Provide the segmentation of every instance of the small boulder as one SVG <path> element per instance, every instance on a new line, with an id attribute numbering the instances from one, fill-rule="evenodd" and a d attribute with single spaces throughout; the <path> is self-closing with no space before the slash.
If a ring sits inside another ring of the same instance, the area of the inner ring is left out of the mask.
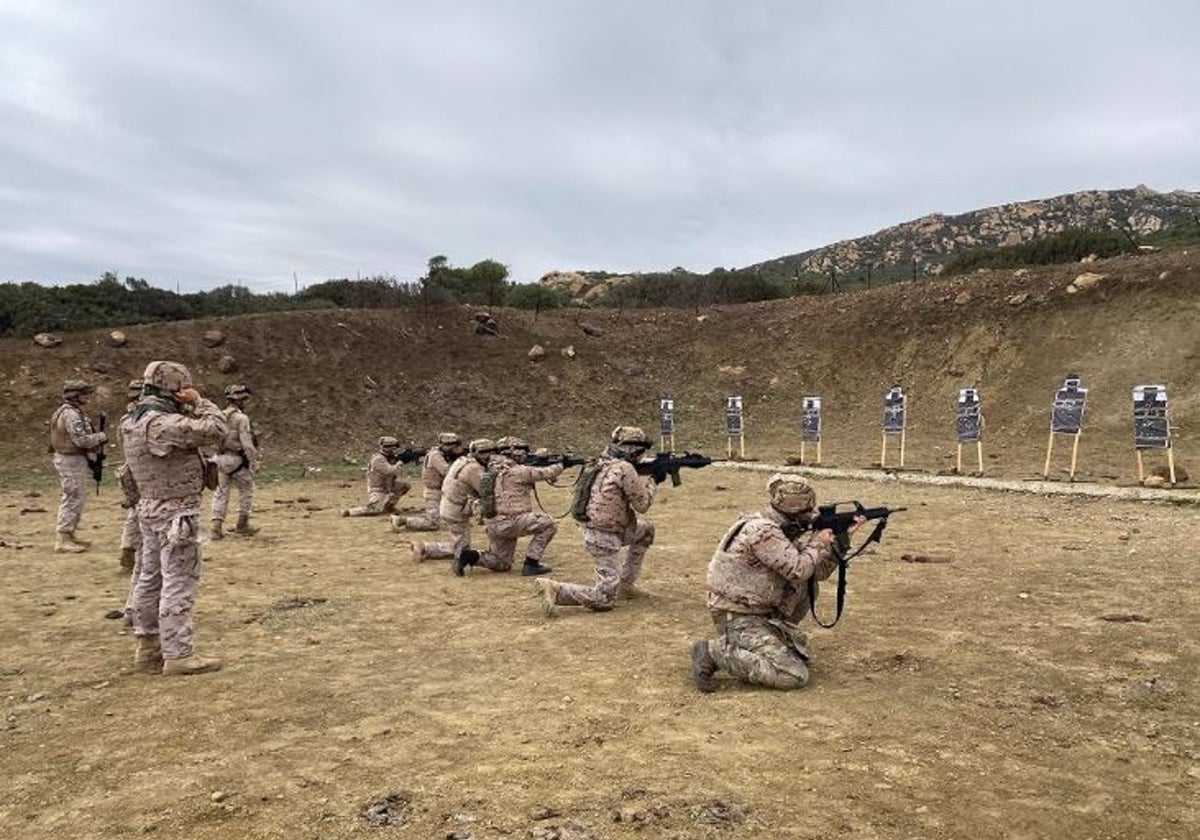
<path id="1" fill-rule="evenodd" d="M 563 357 L 570 359 L 574 359 L 577 355 L 573 345 L 569 345 L 566 347 L 562 348 L 560 352 Z"/>
<path id="2" fill-rule="evenodd" d="M 57 336 L 50 333 L 39 333 L 33 336 L 34 343 L 45 348 L 50 348 L 58 346 L 62 343 L 62 339 Z"/>
<path id="3" fill-rule="evenodd" d="M 1073 288 L 1075 292 L 1085 290 L 1093 287 L 1097 285 L 1106 278 L 1106 275 L 1089 272 L 1077 276 L 1067 289 L 1068 293 L 1072 293 Z"/>
<path id="4" fill-rule="evenodd" d="M 1144 478 L 1142 482 L 1142 486 L 1149 488 L 1160 488 L 1166 485 L 1167 479 L 1158 475 L 1149 475 Z"/>
<path id="5" fill-rule="evenodd" d="M 581 322 L 579 325 L 580 328 L 586 335 L 598 337 L 603 335 L 603 330 L 599 327 L 588 322 Z"/>
<path id="6" fill-rule="evenodd" d="M 537 362 L 541 361 L 546 355 L 545 349 L 539 344 L 534 344 L 529 350 L 527 354 L 530 361 Z"/>
<path id="7" fill-rule="evenodd" d="M 1028 300 L 1030 296 L 1028 292 L 1024 292 L 1016 294 L 1010 296 L 1006 299 L 1009 304 L 1013 306 L 1019 306 Z"/>
<path id="8" fill-rule="evenodd" d="M 225 337 L 222 331 L 218 329 L 211 329 L 204 332 L 201 337 L 201 342 L 207 347 L 214 348 L 224 344 Z"/>
<path id="9" fill-rule="evenodd" d="M 971 302 L 972 297 L 969 291 L 963 291 L 956 296 L 954 300 L 955 305 L 963 306 Z"/>
<path id="10" fill-rule="evenodd" d="M 222 373 L 227 374 L 235 372 L 238 366 L 235 357 L 229 354 L 225 354 L 220 357 L 217 364 L 218 370 Z"/>
<path id="11" fill-rule="evenodd" d="M 119 330 L 112 330 L 108 337 L 108 343 L 113 347 L 124 347 L 128 342 L 126 334 Z"/>

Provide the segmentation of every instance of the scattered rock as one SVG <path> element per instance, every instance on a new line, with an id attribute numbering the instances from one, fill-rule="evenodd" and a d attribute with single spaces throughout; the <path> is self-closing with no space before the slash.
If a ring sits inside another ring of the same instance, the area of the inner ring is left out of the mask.
<path id="1" fill-rule="evenodd" d="M 472 329 L 474 333 L 482 335 L 498 335 L 499 331 L 498 321 L 488 312 L 484 311 L 480 311 L 473 314 Z"/>
<path id="2" fill-rule="evenodd" d="M 1100 619 L 1104 621 L 1120 623 L 1148 623 L 1152 620 L 1143 614 L 1137 613 L 1109 613 L 1101 616 Z"/>
<path id="3" fill-rule="evenodd" d="M 530 360 L 536 362 L 541 361 L 546 355 L 546 350 L 539 344 L 535 344 L 528 351 L 527 355 Z"/>
<path id="4" fill-rule="evenodd" d="M 966 305 L 973 299 L 969 291 L 963 291 L 956 296 L 954 300 L 955 305 Z"/>
<path id="5" fill-rule="evenodd" d="M 714 825 L 742 823 L 745 819 L 745 810 L 736 803 L 722 799 L 715 799 L 697 806 L 695 816 L 697 822 Z"/>
<path id="6" fill-rule="evenodd" d="M 900 560 L 904 562 L 915 563 L 939 564 L 946 563 L 952 563 L 952 558 L 942 555 L 908 554 L 901 554 Z"/>
<path id="7" fill-rule="evenodd" d="M 290 596 L 279 601 L 272 605 L 271 609 L 278 611 L 284 611 L 311 607 L 328 602 L 327 598 L 318 596 Z"/>
<path id="8" fill-rule="evenodd" d="M 570 359 L 574 359 L 577 355 L 573 345 L 569 345 L 566 347 L 562 348 L 560 352 L 563 357 Z"/>
<path id="9" fill-rule="evenodd" d="M 1023 277 L 1029 275 L 1029 270 L 1025 268 L 1019 268 L 1013 272 L 1012 277 Z"/>
<path id="10" fill-rule="evenodd" d="M 62 339 L 57 336 L 50 333 L 39 333 L 33 336 L 34 343 L 45 348 L 50 348 L 58 346 L 62 343 Z"/>
<path id="11" fill-rule="evenodd" d="M 28 695 L 26 698 L 26 702 L 33 703 L 45 699 L 47 695 L 43 692 L 36 692 Z"/>
<path id="12" fill-rule="evenodd" d="M 531 820 L 538 821 L 542 821 L 554 818 L 562 815 L 557 809 L 547 806 L 538 806 L 531 811 L 529 816 Z"/>
<path id="13" fill-rule="evenodd" d="M 1164 487 L 1167 483 L 1167 479 L 1158 475 L 1149 475 L 1144 478 L 1142 482 L 1142 486 L 1149 488 L 1159 488 Z"/>
<path id="14" fill-rule="evenodd" d="M 221 356 L 217 363 L 217 367 L 220 372 L 227 374 L 235 372 L 238 366 L 234 356 L 226 354 Z"/>
<path id="15" fill-rule="evenodd" d="M 392 792 L 368 803 L 361 816 L 368 826 L 378 828 L 404 825 L 408 822 L 411 805 L 410 797 L 406 793 Z"/>
<path id="16" fill-rule="evenodd" d="M 103 375 L 108 373 L 110 369 L 108 363 L 102 360 L 95 360 L 90 364 L 90 368 L 92 371 Z"/>
<path id="17" fill-rule="evenodd" d="M 222 331 L 218 329 L 211 329 L 204 332 L 201 337 L 201 342 L 207 347 L 214 348 L 224 344 L 225 337 Z"/>
<path id="18" fill-rule="evenodd" d="M 1066 291 L 1071 294 L 1091 288 L 1097 285 L 1106 278 L 1107 275 L 1089 272 L 1086 272 L 1077 276 L 1073 282 L 1067 287 Z"/>
<path id="19" fill-rule="evenodd" d="M 119 330 L 112 330 L 108 337 L 108 342 L 113 348 L 125 347 L 128 341 L 126 334 Z"/>
<path id="20" fill-rule="evenodd" d="M 1170 271 L 1163 271 L 1157 276 L 1160 281 L 1168 279 L 1170 275 Z"/>
<path id="21" fill-rule="evenodd" d="M 603 335 L 603 330 L 599 327 L 588 322 L 581 322 L 579 325 L 580 329 L 586 334 L 590 336 L 598 337 Z"/>
<path id="22" fill-rule="evenodd" d="M 219 791 L 213 791 L 210 795 L 210 800 L 214 803 L 220 803 L 225 801 L 229 796 L 228 792 L 217 790 Z"/>
<path id="23" fill-rule="evenodd" d="M 698 315 L 695 320 L 699 323 L 705 323 L 708 319 L 709 316 L 706 314 L 702 315 Z"/>
<path id="24" fill-rule="evenodd" d="M 104 618 L 107 620 L 114 620 L 121 619 L 125 616 L 123 610 L 117 609 L 111 609 L 104 614 Z"/>
<path id="25" fill-rule="evenodd" d="M 1030 294 L 1026 292 L 1021 293 L 1015 294 L 1010 296 L 1006 299 L 1009 304 L 1014 306 L 1018 306 L 1029 300 Z"/>

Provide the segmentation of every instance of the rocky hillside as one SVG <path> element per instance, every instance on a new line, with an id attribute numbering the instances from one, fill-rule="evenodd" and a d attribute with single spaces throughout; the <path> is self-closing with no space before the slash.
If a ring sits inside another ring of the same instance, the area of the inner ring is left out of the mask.
<path id="1" fill-rule="evenodd" d="M 918 262 L 918 272 L 933 273 L 952 254 L 975 248 L 1021 244 L 1070 229 L 1117 229 L 1135 237 L 1151 234 L 1172 226 L 1194 222 L 1200 225 L 1200 193 L 1181 191 L 1160 193 L 1141 185 L 1133 189 L 1078 192 L 1042 200 L 1006 204 L 952 216 L 935 213 L 872 234 L 759 264 L 765 270 L 825 274 L 832 268 L 843 274 L 864 273 L 869 265 L 878 269 Z"/>
<path id="2" fill-rule="evenodd" d="M 950 466 L 955 447 L 953 406 L 957 388 L 976 384 L 983 392 L 988 473 L 1024 477 L 1041 472 L 1053 393 L 1068 372 L 1078 372 L 1092 389 L 1080 453 L 1080 475 L 1106 480 L 1128 479 L 1133 471 L 1129 393 L 1136 384 L 1165 383 L 1170 390 L 1179 464 L 1196 467 L 1200 446 L 1200 252 L 1177 249 L 1075 265 L 989 272 L 886 286 L 868 291 L 718 307 L 541 312 L 496 309 L 498 336 L 473 332 L 471 310 L 330 310 L 282 313 L 127 327 L 125 345 L 114 347 L 107 329 L 64 335 L 59 345 L 45 348 L 27 339 L 0 339 L 0 423 L 0 475 L 32 469 L 47 473 L 46 424 L 64 378 L 88 378 L 99 387 L 91 410 L 121 414 L 125 383 L 154 358 L 178 359 L 190 365 L 208 395 L 239 380 L 253 386 L 252 414 L 259 426 L 269 466 L 315 464 L 362 456 L 386 432 L 422 444 L 447 427 L 471 436 L 519 433 L 551 448 L 595 451 L 618 422 L 657 427 L 656 399 L 666 393 L 676 398 L 677 445 L 724 454 L 723 400 L 728 393 L 744 396 L 748 457 L 777 461 L 798 450 L 799 399 L 812 393 L 825 398 L 825 462 L 863 467 L 878 460 L 883 393 L 897 381 L 910 395 L 907 465 L 934 471 Z M 224 337 L 218 346 L 207 333 L 216 328 Z"/>

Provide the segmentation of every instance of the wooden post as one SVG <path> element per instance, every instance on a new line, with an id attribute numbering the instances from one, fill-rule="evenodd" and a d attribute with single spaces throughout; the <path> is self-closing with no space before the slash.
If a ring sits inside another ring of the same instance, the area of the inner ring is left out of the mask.
<path id="1" fill-rule="evenodd" d="M 739 450 L 740 454 L 739 456 L 741 460 L 745 460 L 745 454 L 744 433 L 741 435 L 739 435 Z"/>
<path id="2" fill-rule="evenodd" d="M 821 442 L 819 438 L 817 444 L 817 455 L 816 464 L 820 465 L 822 460 L 821 449 Z M 1173 461 L 1172 463 L 1172 477 L 1173 475 Z"/>
<path id="3" fill-rule="evenodd" d="M 1144 479 L 1144 464 L 1142 451 L 1139 449 L 1135 451 L 1136 457 L 1138 480 L 1140 484 Z"/>
<path id="4" fill-rule="evenodd" d="M 1043 478 L 1048 478 L 1050 468 L 1054 439 L 1054 432 L 1051 430 L 1049 437 L 1045 463 L 1043 473 Z"/>
<path id="5" fill-rule="evenodd" d="M 955 474 L 962 474 L 962 445 L 960 441 L 957 446 L 956 467 Z"/>
<path id="6" fill-rule="evenodd" d="M 805 442 L 802 438 L 800 449 L 800 461 L 802 465 L 805 461 Z"/>
<path id="7" fill-rule="evenodd" d="M 886 468 L 887 439 L 887 435 L 885 431 L 882 435 L 882 443 L 880 464 L 881 468 Z"/>
<path id="8" fill-rule="evenodd" d="M 727 440 L 727 458 L 731 460 L 733 455 L 733 437 L 728 435 Z"/>
<path id="9" fill-rule="evenodd" d="M 1076 469 L 1078 445 L 1081 434 L 1081 432 L 1077 432 L 1074 436 L 1069 476 L 1071 481 L 1074 480 Z"/>
<path id="10" fill-rule="evenodd" d="M 1173 448 L 1169 446 L 1167 448 L 1167 453 L 1169 472 L 1170 481 L 1173 487 L 1176 482 L 1176 475 L 1173 454 Z"/>
<path id="11" fill-rule="evenodd" d="M 978 471 L 981 476 L 984 474 L 984 468 L 982 448 L 982 441 L 976 441 L 977 445 Z"/>
<path id="12" fill-rule="evenodd" d="M 899 464 L 900 468 L 904 468 L 905 462 L 906 431 L 906 428 L 902 428 L 900 435 L 900 455 Z"/>

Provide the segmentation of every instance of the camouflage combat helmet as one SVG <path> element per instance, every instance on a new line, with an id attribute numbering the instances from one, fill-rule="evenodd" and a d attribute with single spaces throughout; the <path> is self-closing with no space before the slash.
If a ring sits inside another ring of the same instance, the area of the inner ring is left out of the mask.
<path id="1" fill-rule="evenodd" d="M 142 379 L 131 379 L 127 386 L 127 396 L 131 399 L 136 399 L 140 397 L 142 393 L 144 382 Z"/>
<path id="2" fill-rule="evenodd" d="M 397 438 L 393 436 L 381 436 L 379 439 L 379 447 L 381 450 L 394 449 L 399 447 L 399 442 Z"/>
<path id="3" fill-rule="evenodd" d="M 443 432 L 438 435 L 437 442 L 440 447 L 447 447 L 462 446 L 462 441 L 461 436 L 454 432 Z"/>
<path id="4" fill-rule="evenodd" d="M 192 376 L 188 368 L 178 362 L 156 360 L 149 363 L 143 374 L 144 385 L 158 390 L 163 393 L 173 393 L 193 386 Z"/>
<path id="5" fill-rule="evenodd" d="M 496 446 L 498 450 L 502 452 L 512 450 L 522 450 L 526 452 L 530 451 L 530 447 L 528 443 L 519 437 L 511 436 L 507 436 L 501 438 L 496 441 Z"/>
<path id="6" fill-rule="evenodd" d="M 85 395 L 92 393 L 94 389 L 90 384 L 82 380 L 65 380 L 61 390 L 62 398 L 66 400 L 72 400 Z"/>
<path id="7" fill-rule="evenodd" d="M 224 390 L 224 395 L 227 400 L 234 401 L 239 401 L 247 399 L 253 392 L 248 386 L 241 384 L 234 384 L 227 386 Z"/>
<path id="8" fill-rule="evenodd" d="M 641 428 L 632 426 L 618 426 L 613 431 L 611 437 L 612 443 L 619 445 L 639 446 L 643 448 L 648 448 L 652 445 L 650 440 Z"/>
<path id="9" fill-rule="evenodd" d="M 496 443 L 492 440 L 487 438 L 481 438 L 470 441 L 469 450 L 472 455 L 480 455 L 493 453 L 497 451 Z"/>
<path id="10" fill-rule="evenodd" d="M 772 507 L 784 514 L 796 514 L 811 510 L 816 504 L 815 491 L 806 478 L 793 474 L 775 473 L 766 483 Z"/>

